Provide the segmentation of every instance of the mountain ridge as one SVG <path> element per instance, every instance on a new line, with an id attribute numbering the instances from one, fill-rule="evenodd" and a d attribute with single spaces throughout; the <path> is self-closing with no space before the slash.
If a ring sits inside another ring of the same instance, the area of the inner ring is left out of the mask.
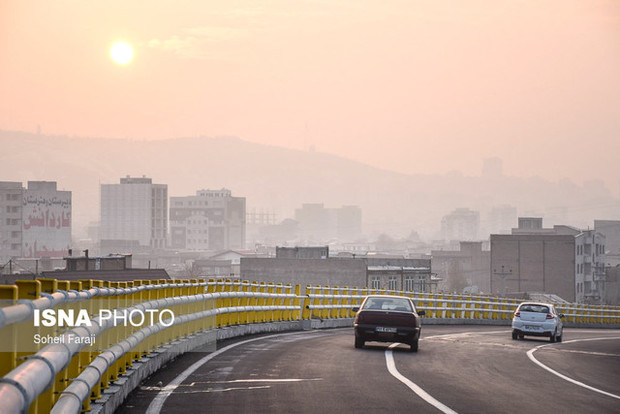
<path id="1" fill-rule="evenodd" d="M 73 191 L 73 232 L 79 234 L 88 223 L 99 219 L 99 184 L 118 183 L 120 178 L 128 175 L 151 177 L 155 183 L 168 185 L 169 196 L 185 196 L 195 194 L 197 190 L 229 188 L 234 196 L 246 197 L 248 209 L 275 211 L 278 221 L 292 217 L 295 209 L 306 203 L 321 203 L 330 208 L 357 204 L 362 210 L 364 233 L 369 235 L 381 233 L 403 236 L 414 230 L 427 238 L 438 238 L 442 217 L 461 206 L 481 211 L 481 232 L 485 229 L 485 216 L 493 207 L 511 205 L 517 208 L 519 214 L 545 216 L 545 226 L 556 224 L 569 224 L 582 227 L 589 226 L 595 218 L 618 219 L 619 203 L 602 184 L 577 185 L 565 179 L 555 184 L 538 177 L 467 177 L 455 172 L 444 175 L 410 175 L 378 168 L 329 153 L 297 150 L 254 143 L 234 137 L 190 137 L 151 141 L 108 138 L 87 138 L 59 136 L 0 130 L 0 168 L 2 181 L 57 181 L 59 189 Z"/>

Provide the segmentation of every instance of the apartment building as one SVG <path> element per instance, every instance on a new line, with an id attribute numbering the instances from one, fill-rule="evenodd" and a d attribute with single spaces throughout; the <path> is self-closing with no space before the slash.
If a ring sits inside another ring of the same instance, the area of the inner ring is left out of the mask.
<path id="1" fill-rule="evenodd" d="M 100 235 L 101 249 L 103 253 L 135 252 L 166 248 L 168 233 L 168 188 L 166 184 L 153 184 L 152 179 L 144 176 L 140 178 L 127 176 L 120 179 L 120 184 L 101 184 L 101 214 Z"/>
<path id="2" fill-rule="evenodd" d="M 230 190 L 226 189 L 219 190 L 198 190 L 194 196 L 176 197 L 171 197 L 170 206 L 171 248 L 183 250 L 212 251 L 235 249 L 241 249 L 245 248 L 246 226 L 246 199 L 242 197 L 233 197 Z"/>
<path id="3" fill-rule="evenodd" d="M 0 182 L 0 257 L 5 260 L 12 258 L 29 258 L 33 259 L 57 257 L 62 257 L 66 255 L 71 246 L 72 212 L 72 195 L 70 191 L 57 191 L 57 182 L 39 181 L 29 181 L 26 188 L 19 182 Z"/>
<path id="4" fill-rule="evenodd" d="M 22 209 L 24 188 L 21 182 L 0 182 L 0 258 L 3 263 L 10 259 L 22 256 Z"/>

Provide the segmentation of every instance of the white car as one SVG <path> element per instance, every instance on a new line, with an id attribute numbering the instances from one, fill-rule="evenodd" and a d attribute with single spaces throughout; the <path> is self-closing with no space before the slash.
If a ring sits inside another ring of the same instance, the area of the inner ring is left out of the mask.
<path id="1" fill-rule="evenodd" d="M 551 342 L 562 342 L 563 326 L 562 319 L 565 315 L 557 313 L 554 304 L 534 302 L 522 302 L 517 308 L 513 316 L 512 323 L 512 340 L 521 339 L 526 335 L 531 336 L 536 336 L 549 337 Z"/>

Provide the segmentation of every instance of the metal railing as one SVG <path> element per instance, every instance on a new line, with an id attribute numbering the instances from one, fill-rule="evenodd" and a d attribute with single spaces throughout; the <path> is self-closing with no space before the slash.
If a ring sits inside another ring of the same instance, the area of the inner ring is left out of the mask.
<path id="1" fill-rule="evenodd" d="M 101 398 L 102 393 L 130 369 L 134 363 L 165 345 L 205 332 L 231 326 L 258 324 L 267 322 L 342 319 L 352 319 L 352 310 L 369 294 L 395 294 L 412 297 L 418 308 L 426 311 L 426 318 L 488 321 L 505 320 L 507 324 L 520 300 L 468 295 L 452 295 L 394 291 L 352 287 L 306 286 L 302 295 L 301 286 L 248 281 L 210 280 L 107 282 L 92 280 L 73 282 L 42 279 L 31 281 L 19 281 L 13 286 L 0 287 L 0 299 L 6 302 L 0 309 L 0 376 L 0 411 L 11 413 L 42 412 L 65 413 L 89 411 L 91 402 Z M 578 324 L 600 324 L 604 326 L 617 326 L 620 322 L 620 308 L 570 304 L 556 306 L 566 317 L 566 321 Z M 51 310 L 50 315 L 86 312 L 90 325 L 59 327 L 57 318 L 46 325 L 44 310 Z M 169 316 L 146 324 L 136 324 L 128 315 L 165 314 Z M 102 315 L 103 310 L 126 316 L 121 321 Z M 49 339 L 49 343 L 33 344 L 34 335 Z"/>

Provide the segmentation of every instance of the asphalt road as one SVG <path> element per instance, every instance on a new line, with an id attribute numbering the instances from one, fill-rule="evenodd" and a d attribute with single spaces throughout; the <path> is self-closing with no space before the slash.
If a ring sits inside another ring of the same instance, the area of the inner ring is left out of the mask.
<path id="1" fill-rule="evenodd" d="M 134 391 L 117 413 L 293 413 L 440 413 L 532 413 L 539 412 L 568 413 L 620 413 L 620 330 L 580 329 L 565 329 L 563 343 L 550 344 L 548 339 L 536 338 L 513 341 L 508 327 L 472 326 L 423 326 L 419 353 L 410 353 L 406 345 L 369 342 L 364 349 L 354 349 L 352 328 L 301 332 L 241 339 L 220 344 L 218 352 L 191 352 L 177 359 L 145 381 L 140 388 Z M 193 365 L 201 365 L 190 373 L 186 370 Z"/>

